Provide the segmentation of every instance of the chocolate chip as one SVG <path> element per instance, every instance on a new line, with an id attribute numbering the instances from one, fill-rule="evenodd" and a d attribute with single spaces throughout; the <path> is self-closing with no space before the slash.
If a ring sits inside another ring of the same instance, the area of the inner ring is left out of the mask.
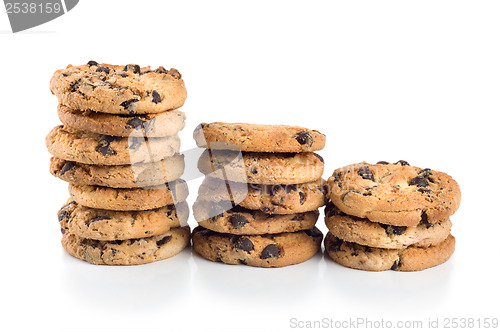
<path id="1" fill-rule="evenodd" d="M 323 164 L 324 162 L 323 156 L 322 158 L 319 154 L 315 153 L 314 154 Z"/>
<path id="2" fill-rule="evenodd" d="M 400 164 L 400 166 L 410 166 L 410 165 L 407 161 L 403 160 L 400 160 L 395 163 L 396 165 Z"/>
<path id="3" fill-rule="evenodd" d="M 397 270 L 401 265 L 401 264 L 399 260 L 400 259 L 396 260 L 393 264 L 391 268 L 391 270 Z"/>
<path id="4" fill-rule="evenodd" d="M 308 236 L 315 237 L 322 237 L 323 235 L 321 231 L 316 227 L 313 228 L 305 230 L 305 232 Z"/>
<path id="5" fill-rule="evenodd" d="M 135 128 L 139 128 L 143 127 L 143 125 L 145 121 L 142 119 L 138 117 L 135 117 L 131 119 L 127 122 L 127 124 L 126 128 L 128 129 Z"/>
<path id="6" fill-rule="evenodd" d="M 297 191 L 297 187 L 296 186 L 292 184 L 293 185 L 286 185 L 285 188 L 285 193 L 288 194 L 293 191 Z"/>
<path id="7" fill-rule="evenodd" d="M 380 226 L 384 228 L 386 233 L 389 235 L 401 235 L 406 231 L 407 227 L 405 226 L 396 226 L 383 224 L 379 224 Z"/>
<path id="8" fill-rule="evenodd" d="M 257 174 L 258 173 L 257 169 L 253 168 L 251 168 L 250 171 L 252 174 Z"/>
<path id="9" fill-rule="evenodd" d="M 263 207 L 261 210 L 262 212 L 267 213 L 271 213 L 274 211 L 271 211 L 271 209 L 267 207 Z"/>
<path id="10" fill-rule="evenodd" d="M 62 234 L 65 234 L 66 231 L 67 230 L 61 227 L 60 229 Z"/>
<path id="11" fill-rule="evenodd" d="M 140 100 L 136 99 L 130 99 L 128 100 L 127 100 L 121 103 L 120 106 L 124 107 L 123 108 L 128 110 L 132 104 Z"/>
<path id="12" fill-rule="evenodd" d="M 95 150 L 104 156 L 114 155 L 117 153 L 108 145 L 98 145 Z"/>
<path id="13" fill-rule="evenodd" d="M 167 72 L 171 75 L 171 76 L 177 79 L 180 79 L 182 76 L 176 69 L 172 68 Z"/>
<path id="14" fill-rule="evenodd" d="M 153 90 L 152 93 L 152 102 L 156 104 L 161 102 L 161 97 L 159 93 L 155 90 Z"/>
<path id="15" fill-rule="evenodd" d="M 155 71 L 157 73 L 167 74 L 169 72 L 163 67 L 162 66 L 158 67 Z"/>
<path id="16" fill-rule="evenodd" d="M 75 168 L 76 164 L 75 162 L 70 161 L 66 161 L 62 168 L 61 168 L 59 172 L 59 176 L 61 176 L 65 174 L 66 172 L 71 170 Z"/>
<path id="17" fill-rule="evenodd" d="M 104 220 L 111 220 L 112 218 L 108 216 L 99 216 L 94 218 L 93 218 L 85 222 L 85 223 L 88 227 L 91 223 L 93 223 Z"/>
<path id="18" fill-rule="evenodd" d="M 328 248 L 329 251 L 332 252 L 336 252 L 341 250 L 341 247 L 344 241 L 343 240 L 339 238 L 334 238 L 336 239 L 332 242 L 330 244 Z"/>
<path id="19" fill-rule="evenodd" d="M 119 136 L 106 135 L 102 135 L 100 141 L 101 142 L 107 142 L 105 143 L 110 144 L 112 142 L 119 141 L 123 138 Z"/>
<path id="20" fill-rule="evenodd" d="M 430 189 L 420 188 L 416 190 L 420 192 L 423 194 L 429 194 L 433 191 Z"/>
<path id="21" fill-rule="evenodd" d="M 80 85 L 80 81 L 82 80 L 78 79 L 69 86 L 70 92 L 74 92 L 78 89 Z"/>
<path id="22" fill-rule="evenodd" d="M 358 171 L 358 175 L 360 175 L 363 179 L 372 180 L 370 181 L 375 181 L 373 174 L 370 169 L 366 166 L 361 166 Z"/>
<path id="23" fill-rule="evenodd" d="M 87 65 L 92 66 L 96 66 L 99 64 L 95 61 L 92 60 L 88 62 Z"/>
<path id="24" fill-rule="evenodd" d="M 230 217 L 230 221 L 235 229 L 239 229 L 249 222 L 246 217 L 240 214 L 234 214 Z"/>
<path id="25" fill-rule="evenodd" d="M 415 185 L 418 187 L 425 187 L 429 185 L 429 183 L 427 180 L 427 179 L 420 175 L 419 175 L 410 180 L 409 186 L 410 185 Z"/>
<path id="26" fill-rule="evenodd" d="M 306 194 L 302 192 L 299 192 L 299 203 L 302 205 L 303 204 L 306 197 Z"/>
<path id="27" fill-rule="evenodd" d="M 106 72 L 104 73 L 108 74 L 110 73 L 110 69 L 108 67 L 100 66 L 96 69 L 96 72 Z"/>
<path id="28" fill-rule="evenodd" d="M 131 71 L 135 74 L 141 73 L 140 72 L 140 66 L 138 65 L 133 64 L 129 64 L 124 67 L 123 71 L 128 72 L 126 71 Z"/>
<path id="29" fill-rule="evenodd" d="M 429 228 L 433 226 L 433 224 L 429 222 L 428 221 L 428 217 L 426 213 L 426 211 L 422 211 L 421 215 L 421 219 L 420 223 L 426 227 L 427 228 Z"/>
<path id="30" fill-rule="evenodd" d="M 247 237 L 239 236 L 237 236 L 233 238 L 233 242 L 235 243 L 235 248 L 241 250 L 245 251 L 249 253 L 250 251 L 254 250 L 254 247 L 252 241 Z"/>
<path id="31" fill-rule="evenodd" d="M 309 147 L 311 147 L 313 143 L 313 139 L 310 133 L 306 131 L 299 131 L 301 132 L 297 132 L 294 137 L 298 142 L 301 145 L 306 145 Z"/>
<path id="32" fill-rule="evenodd" d="M 385 165 L 390 164 L 386 161 L 380 161 L 375 164 L 380 164 Z"/>
<path id="33" fill-rule="evenodd" d="M 342 200 L 344 203 L 346 196 L 347 198 L 348 194 L 353 193 L 360 194 L 360 192 L 356 190 L 350 190 L 348 191 L 343 195 Z"/>
<path id="34" fill-rule="evenodd" d="M 239 263 L 243 265 L 247 265 L 247 261 L 244 259 L 239 259 Z"/>
<path id="35" fill-rule="evenodd" d="M 270 244 L 263 249 L 260 256 L 261 259 L 277 258 L 279 257 L 280 251 L 279 247 L 275 244 Z"/>
<path id="36" fill-rule="evenodd" d="M 166 236 L 161 239 L 157 241 L 156 242 L 157 246 L 161 246 L 167 243 L 171 240 L 172 236 L 168 235 Z"/>

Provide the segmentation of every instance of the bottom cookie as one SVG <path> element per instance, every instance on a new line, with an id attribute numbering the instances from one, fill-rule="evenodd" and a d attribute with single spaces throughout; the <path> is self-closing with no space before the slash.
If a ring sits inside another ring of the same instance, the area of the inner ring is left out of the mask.
<path id="1" fill-rule="evenodd" d="M 311 258 L 317 253 L 321 246 L 321 242 L 323 235 L 320 230 L 315 227 L 307 230 L 290 233 L 286 233 L 259 235 L 234 235 L 214 232 L 199 226 L 193 230 L 192 238 L 193 249 L 203 257 L 209 260 L 229 264 L 241 264 L 259 267 L 281 267 L 301 263 Z"/>
<path id="2" fill-rule="evenodd" d="M 189 244 L 190 234 L 190 230 L 189 226 L 184 226 L 171 229 L 166 233 L 152 237 L 127 240 L 105 241 L 101 241 L 83 238 L 76 235 L 68 231 L 63 232 L 62 244 L 64 248 L 70 255 L 93 264 L 106 265 L 135 265 L 148 263 L 165 259 L 174 256 L 180 252 Z"/>
<path id="3" fill-rule="evenodd" d="M 371 271 L 396 270 L 399 271 L 419 271 L 439 265 L 447 261 L 453 254 L 455 247 L 455 239 L 451 234 L 442 242 L 436 245 L 425 248 L 410 246 L 404 249 L 388 249 L 374 248 L 360 245 L 355 243 L 343 241 L 332 234 L 328 232 L 325 238 L 325 251 L 332 260 L 344 266 L 356 269 Z"/>

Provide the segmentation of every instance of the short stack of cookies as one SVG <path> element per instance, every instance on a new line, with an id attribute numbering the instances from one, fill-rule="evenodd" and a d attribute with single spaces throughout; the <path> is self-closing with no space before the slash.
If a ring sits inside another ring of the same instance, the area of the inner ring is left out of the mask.
<path id="1" fill-rule="evenodd" d="M 455 239 L 450 233 L 452 224 L 449 218 L 459 208 L 461 195 L 459 186 L 453 178 L 445 173 L 429 169 L 410 166 L 408 162 L 401 160 L 395 163 L 380 162 L 376 164 L 360 163 L 337 169 L 328 180 L 328 189 L 327 193 L 329 200 L 325 209 L 325 222 L 329 232 L 325 238 L 325 252 L 336 262 L 344 266 L 357 269 L 372 271 L 394 270 L 401 271 L 419 271 L 444 263 L 452 256 L 455 246 Z"/>
<path id="2" fill-rule="evenodd" d="M 192 232 L 193 249 L 205 259 L 231 264 L 242 264 L 259 267 L 280 267 L 304 262 L 314 256 L 320 248 L 323 235 L 315 226 L 319 215 L 318 208 L 326 204 L 325 191 L 325 182 L 322 178 L 324 166 L 323 159 L 313 151 L 321 150 L 325 144 L 325 136 L 317 131 L 301 127 L 277 125 L 263 125 L 215 122 L 210 124 L 202 123 L 193 133 L 198 146 L 206 149 L 199 158 L 198 168 L 206 176 L 199 190 L 198 197 L 193 207 L 194 216 L 199 225 Z"/>
<path id="3" fill-rule="evenodd" d="M 180 143 L 178 132 L 184 128 L 185 114 L 177 109 L 182 106 L 187 96 L 185 86 L 180 73 L 174 69 L 167 70 L 162 67 L 155 69 L 135 65 L 117 66 L 90 61 L 84 65 L 68 67 L 55 72 L 50 82 L 51 91 L 59 100 L 58 115 L 63 124 L 50 131 L 46 138 L 46 145 L 51 154 L 50 171 L 53 175 L 69 183 L 70 198 L 58 213 L 62 235 L 62 245 L 70 255 L 94 264 L 119 265 L 131 265 L 152 262 L 176 255 L 189 244 L 190 232 L 187 222 L 189 211 L 186 201 L 188 192 L 186 183 L 180 178 L 184 170 L 184 158 L 179 153 Z"/>

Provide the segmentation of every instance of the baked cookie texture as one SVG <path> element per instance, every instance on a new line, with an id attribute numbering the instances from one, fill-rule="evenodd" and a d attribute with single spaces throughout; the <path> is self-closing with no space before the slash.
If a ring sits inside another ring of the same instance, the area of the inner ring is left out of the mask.
<path id="1" fill-rule="evenodd" d="M 447 261 L 453 254 L 455 247 L 455 239 L 451 234 L 443 241 L 436 245 L 425 248 L 412 246 L 402 249 L 388 249 L 374 248 L 360 245 L 355 243 L 344 241 L 327 232 L 325 239 L 325 250 L 329 257 L 336 262 L 344 266 L 356 269 L 371 271 L 393 270 L 398 271 L 419 271 L 439 265 Z"/>
<path id="2" fill-rule="evenodd" d="M 70 255 L 94 264 L 121 265 L 143 264 L 171 257 L 179 252 L 190 243 L 190 230 L 187 224 L 189 209 L 186 202 L 188 194 L 187 184 L 180 178 L 185 168 L 184 155 L 179 155 L 180 143 L 178 132 L 184 128 L 186 116 L 180 109 L 186 98 L 186 89 L 181 75 L 176 69 L 141 67 L 133 64 L 120 66 L 89 61 L 86 65 L 68 67 L 55 72 L 50 82 L 51 91 L 58 99 L 58 117 L 63 124 L 52 129 L 46 137 L 46 147 L 53 156 L 50 161 L 50 173 L 69 183 L 70 200 L 57 213 L 63 235 L 62 246 Z"/>
<path id="3" fill-rule="evenodd" d="M 198 161 L 198 169 L 206 176 L 198 191 L 198 197 L 193 206 L 193 214 L 199 225 L 193 232 L 193 248 L 204 258 L 229 264 L 243 264 L 260 267 L 280 267 L 300 263 L 314 256 L 321 246 L 322 233 L 315 227 L 319 214 L 318 208 L 326 204 L 326 183 L 322 178 L 324 163 L 323 158 L 314 152 L 323 148 L 325 144 L 325 136 L 318 131 L 296 126 L 266 125 L 215 122 L 198 126 L 193 135 L 198 146 L 206 149 L 201 155 Z"/>
<path id="4" fill-rule="evenodd" d="M 199 255 L 209 260 L 229 264 L 241 264 L 258 267 L 281 267 L 301 263 L 313 257 L 320 249 L 323 236 L 321 232 L 317 228 L 291 233 L 287 233 L 260 235 L 234 235 L 215 232 L 199 226 L 193 230 L 192 238 L 193 248 Z"/>
<path id="5" fill-rule="evenodd" d="M 357 269 L 372 271 L 394 270 L 401 271 L 420 271 L 444 263 L 452 256 L 455 246 L 455 239 L 451 234 L 452 223 L 449 218 L 459 208 L 461 195 L 458 183 L 450 176 L 445 173 L 429 169 L 411 166 L 408 162 L 401 160 L 395 163 L 381 162 L 376 164 L 360 163 L 336 169 L 328 180 L 327 196 L 330 200 L 325 207 L 325 223 L 329 231 L 325 239 L 325 252 L 336 262 L 344 266 Z"/>
<path id="6" fill-rule="evenodd" d="M 80 237 L 102 241 L 108 241 L 132 239 L 155 236 L 168 232 L 170 229 L 187 225 L 189 210 L 187 203 L 184 202 L 155 209 L 140 211 L 118 211 L 89 208 L 81 205 L 70 199 L 58 212 L 58 218 L 61 228 Z"/>
<path id="7" fill-rule="evenodd" d="M 221 150 L 205 150 L 201 155 L 198 162 L 198 168 L 203 174 L 208 175 L 224 180 L 243 183 L 264 184 L 295 184 L 315 181 L 321 178 L 324 168 L 324 161 L 318 154 L 310 152 L 298 153 L 266 153 L 244 152 Z"/>
<path id="8" fill-rule="evenodd" d="M 165 259 L 176 255 L 182 251 L 189 243 L 190 237 L 190 231 L 189 226 L 184 226 L 171 229 L 165 233 L 160 235 L 145 238 L 121 240 L 109 241 L 100 241 L 81 237 L 63 229 L 63 236 L 61 242 L 64 248 L 70 255 L 93 264 L 118 265 L 135 265 L 148 263 Z"/>
<path id="9" fill-rule="evenodd" d="M 65 181 L 79 185 L 93 185 L 110 187 L 115 188 L 141 188 L 160 185 L 166 183 L 171 182 L 180 178 L 184 171 L 185 164 L 183 155 L 176 154 L 157 162 L 147 163 L 138 163 L 131 165 L 98 165 L 86 164 L 60 159 L 56 157 L 51 157 L 50 164 L 50 170 L 51 174 Z"/>
<path id="10" fill-rule="evenodd" d="M 445 173 L 428 169 L 411 166 L 406 162 L 401 161 L 393 164 L 369 164 L 364 162 L 337 169 L 328 180 L 328 197 L 339 209 L 345 213 L 372 221 L 398 226 L 415 226 L 421 223 L 434 223 L 446 220 L 459 208 L 461 195 L 459 186 L 453 178 Z"/>
<path id="11" fill-rule="evenodd" d="M 79 131 L 69 127 L 63 126 L 57 126 L 49 132 L 46 138 L 46 143 L 48 150 L 52 155 L 61 159 L 85 164 L 106 165 L 128 165 L 136 163 L 151 162 L 155 162 L 174 155 L 178 153 L 180 148 L 180 140 L 177 134 L 173 136 L 157 138 L 131 137 L 112 136 L 96 134 L 89 132 Z"/>
<path id="12" fill-rule="evenodd" d="M 58 99 L 59 103 L 74 109 L 83 110 L 89 109 L 98 112 L 117 114 L 135 114 L 158 113 L 182 107 L 187 96 L 185 85 L 181 74 L 175 69 L 166 70 L 163 66 L 154 69 L 133 64 L 123 66 L 106 64 L 90 61 L 86 64 L 78 66 L 69 65 L 64 69 L 57 70 L 53 75 L 50 81 L 50 90 Z"/>
<path id="13" fill-rule="evenodd" d="M 194 132 L 193 136 L 198 146 L 214 150 L 219 149 L 231 149 L 232 146 L 242 151 L 263 152 L 308 152 L 320 150 L 324 148 L 326 141 L 325 135 L 316 130 L 310 130 L 306 128 L 297 126 L 275 125 L 250 124 L 244 123 L 234 123 L 215 122 L 211 123 L 201 123 Z"/>
<path id="14" fill-rule="evenodd" d="M 173 110 L 152 114 L 144 114 L 126 115 L 118 114 L 100 113 L 87 109 L 83 110 L 75 109 L 59 104 L 58 107 L 58 116 L 62 123 L 67 126 L 77 130 L 90 132 L 103 135 L 119 136 L 126 137 L 130 136 L 139 137 L 163 137 L 175 135 L 184 128 L 186 117 L 184 113 L 178 110 Z"/>

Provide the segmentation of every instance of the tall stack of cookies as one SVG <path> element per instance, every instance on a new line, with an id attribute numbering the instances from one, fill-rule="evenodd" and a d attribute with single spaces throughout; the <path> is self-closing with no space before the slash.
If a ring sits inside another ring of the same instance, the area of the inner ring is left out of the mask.
<path id="1" fill-rule="evenodd" d="M 391 270 L 404 271 L 418 271 L 444 263 L 452 256 L 455 246 L 455 239 L 450 232 L 452 224 L 449 218 L 459 208 L 461 195 L 458 183 L 447 174 L 426 168 L 412 167 L 405 161 L 401 160 L 393 164 L 382 162 L 376 164 L 360 163 L 337 169 L 329 179 L 327 196 L 330 200 L 325 209 L 325 221 L 329 231 L 325 239 L 325 251 L 336 263 L 352 268 L 373 271 Z"/>
<path id="2" fill-rule="evenodd" d="M 46 145 L 51 154 L 50 173 L 69 183 L 70 198 L 58 213 L 62 235 L 62 245 L 70 255 L 94 264 L 121 265 L 143 264 L 167 258 L 177 254 L 189 244 L 190 230 L 187 225 L 188 207 L 185 201 L 188 195 L 187 184 L 180 178 L 184 170 L 184 158 L 179 153 L 180 143 L 178 132 L 184 128 L 185 114 L 177 109 L 183 105 L 187 95 L 184 83 L 179 72 L 174 69 L 167 70 L 161 67 L 154 70 L 136 65 L 117 66 L 91 61 L 84 65 L 68 67 L 55 72 L 50 82 L 51 91 L 59 100 L 58 115 L 63 124 L 50 131 L 46 138 Z"/>
<path id="3" fill-rule="evenodd" d="M 320 248 L 323 235 L 315 226 L 319 215 L 318 208 L 325 204 L 325 183 L 322 177 L 324 166 L 323 159 L 313 151 L 321 150 L 325 144 L 325 136 L 317 131 L 294 126 L 217 123 L 202 123 L 193 133 L 198 146 L 206 149 L 199 158 L 198 168 L 206 176 L 199 190 L 198 197 L 193 207 L 194 216 L 199 225 L 192 232 L 193 249 L 204 258 L 229 264 L 243 264 L 260 267 L 280 267 L 304 262 L 314 256 Z"/>

